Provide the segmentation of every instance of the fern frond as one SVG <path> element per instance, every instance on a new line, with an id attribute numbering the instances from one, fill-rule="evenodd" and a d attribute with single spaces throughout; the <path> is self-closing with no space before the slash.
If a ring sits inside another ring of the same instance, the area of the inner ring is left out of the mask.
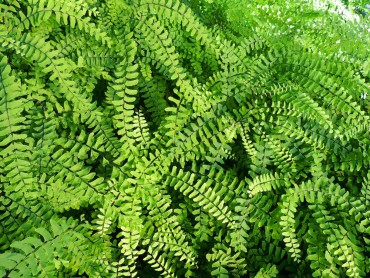
<path id="1" fill-rule="evenodd" d="M 216 192 L 211 189 L 210 186 L 212 184 L 212 180 L 208 179 L 207 176 L 202 177 L 196 181 L 196 174 L 189 172 L 185 172 L 181 170 L 177 170 L 177 167 L 173 167 L 173 168 L 165 183 L 179 191 L 193 200 L 198 203 L 207 211 L 220 221 L 228 225 L 232 225 L 233 222 L 231 218 L 231 211 L 225 203 L 220 197 L 222 196 L 222 192 Z"/>
<path id="2" fill-rule="evenodd" d="M 6 57 L 2 56 L 0 63 L 0 139 L 0 143 L 1 149 L 0 154 L 2 157 L 3 163 L 1 171 L 2 179 L 3 184 L 9 184 L 2 189 L 9 193 L 21 190 L 30 190 L 33 184 L 33 176 L 31 172 L 31 166 L 30 162 L 31 154 L 31 149 L 29 143 L 27 143 L 27 135 L 22 132 L 28 127 L 24 123 L 26 118 L 21 114 L 25 108 L 24 104 L 26 99 L 26 93 L 21 88 L 21 83 L 14 76 L 9 65 Z"/>
<path id="3" fill-rule="evenodd" d="M 299 247 L 300 246 L 295 229 L 296 224 L 295 222 L 294 215 L 297 211 L 297 196 L 291 195 L 287 195 L 282 198 L 283 200 L 281 212 L 282 214 L 280 224 L 282 227 L 282 234 L 284 237 L 284 241 L 286 246 L 289 250 L 293 259 L 298 262 L 302 261 L 301 260 L 301 251 Z"/>
<path id="4" fill-rule="evenodd" d="M 252 196 L 258 193 L 271 191 L 272 189 L 276 190 L 281 187 L 288 187 L 292 184 L 291 177 L 284 174 L 280 174 L 276 172 L 273 174 L 264 174 L 256 177 L 251 181 L 252 180 L 247 181 L 247 182 L 249 186 L 250 195 Z"/>

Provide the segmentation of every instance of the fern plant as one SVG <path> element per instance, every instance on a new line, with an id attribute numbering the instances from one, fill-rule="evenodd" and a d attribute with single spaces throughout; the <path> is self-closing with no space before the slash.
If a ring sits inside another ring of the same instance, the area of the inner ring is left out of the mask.
<path id="1" fill-rule="evenodd" d="M 46 0 L 3 0 L 0 8 L 0 277 L 354 277 L 366 277 L 370 272 L 370 197 L 369 84 L 370 74 L 368 17 L 360 17 L 351 21 L 329 5 L 318 7 L 307 1 L 281 1 L 191 0 Z"/>

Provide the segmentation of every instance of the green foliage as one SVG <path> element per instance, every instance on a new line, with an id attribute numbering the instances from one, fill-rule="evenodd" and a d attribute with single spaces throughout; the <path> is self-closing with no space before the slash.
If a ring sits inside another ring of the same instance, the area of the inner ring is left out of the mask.
<path id="1" fill-rule="evenodd" d="M 0 6 L 0 277 L 353 277 L 365 277 L 370 274 L 370 160 L 369 97 L 370 91 L 369 20 L 364 16 L 353 22 L 326 3 L 322 7 L 312 6 L 311 1 L 181 0 L 3 0 Z"/>

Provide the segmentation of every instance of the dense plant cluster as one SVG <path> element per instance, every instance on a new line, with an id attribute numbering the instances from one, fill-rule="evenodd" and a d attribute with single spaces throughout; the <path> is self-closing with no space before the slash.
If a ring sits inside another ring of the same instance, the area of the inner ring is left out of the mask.
<path id="1" fill-rule="evenodd" d="M 370 179 L 369 84 L 370 72 L 368 19 L 351 20 L 328 8 L 319 8 L 307 1 L 187 0 L 3 0 L 0 6 L 0 277 L 362 277 L 370 273 Z"/>

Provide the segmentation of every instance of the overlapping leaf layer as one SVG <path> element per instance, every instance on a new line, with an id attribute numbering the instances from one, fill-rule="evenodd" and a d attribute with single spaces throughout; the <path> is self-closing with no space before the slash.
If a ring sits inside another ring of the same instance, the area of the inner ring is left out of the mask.
<path id="1" fill-rule="evenodd" d="M 368 20 L 351 21 L 327 9 L 319 9 L 304 1 L 286 1 L 194 0 L 3 0 L 0 6 L 0 277 L 354 277 L 364 277 L 370 273 L 370 176 L 369 87 L 370 72 Z"/>

